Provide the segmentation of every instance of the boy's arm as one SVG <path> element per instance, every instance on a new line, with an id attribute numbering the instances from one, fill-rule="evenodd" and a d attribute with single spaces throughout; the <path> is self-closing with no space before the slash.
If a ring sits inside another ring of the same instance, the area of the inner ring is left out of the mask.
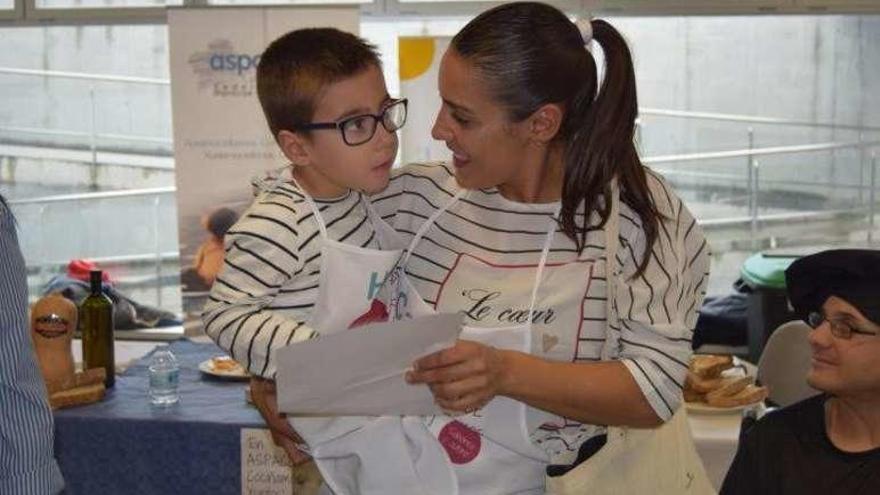
<path id="1" fill-rule="evenodd" d="M 204 309 L 202 319 L 207 334 L 222 348 L 254 375 L 270 378 L 274 377 L 275 367 L 272 357 L 274 349 L 311 338 L 315 332 L 304 322 L 290 318 L 270 308 L 281 288 L 289 283 L 291 279 L 303 274 L 304 258 L 298 250 L 301 240 L 295 219 L 290 216 L 290 208 L 299 205 L 288 204 L 286 209 L 277 206 L 277 202 L 262 202 L 258 201 L 226 235 L 226 252 L 224 264 L 212 288 L 209 300 Z"/>

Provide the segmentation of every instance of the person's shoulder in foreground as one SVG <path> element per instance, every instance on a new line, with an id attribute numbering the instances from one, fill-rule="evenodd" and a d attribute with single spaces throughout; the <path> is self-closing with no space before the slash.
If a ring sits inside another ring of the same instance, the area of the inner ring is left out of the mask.
<path id="1" fill-rule="evenodd" d="M 769 413 L 742 435 L 738 451 L 721 490 L 721 495 L 786 494 L 848 495 L 880 493 L 880 448 L 864 452 L 853 453 L 845 452 L 835 447 L 828 438 L 825 426 L 825 403 L 829 396 L 820 394 L 787 407 Z"/>
<path id="2" fill-rule="evenodd" d="M 832 250 L 800 258 L 786 270 L 786 286 L 789 300 L 796 314 L 813 328 L 806 337 L 812 352 L 811 368 L 804 378 L 814 389 L 825 393 L 787 407 L 763 419 L 744 435 L 722 490 L 722 494 L 875 494 L 880 493 L 880 374 L 880 267 L 880 252 L 873 250 Z"/>
<path id="3" fill-rule="evenodd" d="M 35 494 L 55 494 L 63 488 L 63 480 L 53 455 L 52 415 L 49 409 L 44 386 L 31 347 L 27 326 L 27 302 L 25 266 L 18 246 L 14 219 L 4 199 L 0 195 L 0 494 L 28 495 Z"/>

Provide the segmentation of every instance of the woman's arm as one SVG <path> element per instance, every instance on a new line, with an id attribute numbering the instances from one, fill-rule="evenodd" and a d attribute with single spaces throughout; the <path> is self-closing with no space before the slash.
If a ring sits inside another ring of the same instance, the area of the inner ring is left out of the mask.
<path id="1" fill-rule="evenodd" d="M 665 219 L 660 225 L 657 238 L 647 253 L 648 258 L 643 272 L 637 271 L 644 257 L 646 239 L 639 218 L 623 204 L 621 209 L 620 244 L 616 261 L 620 271 L 617 275 L 612 314 L 617 318 L 612 322 L 610 338 L 616 343 L 619 358 L 629 371 L 658 416 L 664 420 L 670 418 L 682 403 L 682 392 L 692 351 L 692 335 L 708 282 L 710 258 L 708 245 L 700 227 L 682 202 L 659 176 L 648 170 L 647 181 L 656 205 Z"/>
<path id="2" fill-rule="evenodd" d="M 699 227 L 678 198 L 658 179 L 651 174 L 649 181 L 658 206 L 667 218 L 651 251 L 644 272 L 636 276 L 644 251 L 644 233 L 637 218 L 629 211 L 621 211 L 620 246 L 615 256 L 615 286 L 609 335 L 617 360 L 598 363 L 575 363 L 551 362 L 527 354 L 497 350 L 472 342 L 460 341 L 455 347 L 436 353 L 417 362 L 409 378 L 415 383 L 428 383 L 439 403 L 450 410 L 463 411 L 480 407 L 497 395 L 505 395 L 558 415 L 587 423 L 638 426 L 652 426 L 670 418 L 681 402 L 681 392 L 691 351 L 691 337 L 708 278 L 708 248 Z"/>
<path id="3" fill-rule="evenodd" d="M 418 361 L 414 370 L 407 376 L 411 383 L 428 383 L 440 406 L 451 411 L 472 411 L 482 406 L 497 395 L 507 396 L 543 410 L 583 423 L 652 427 L 662 422 L 623 363 L 614 361 L 595 363 L 576 363 L 554 362 L 520 352 L 495 349 L 476 342 L 461 340 L 453 347 L 426 357 Z"/>

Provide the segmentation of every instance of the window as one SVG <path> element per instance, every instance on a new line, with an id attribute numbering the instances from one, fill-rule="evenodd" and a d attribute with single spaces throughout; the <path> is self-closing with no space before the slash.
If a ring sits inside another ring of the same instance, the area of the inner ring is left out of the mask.
<path id="1" fill-rule="evenodd" d="M 771 248 L 814 248 L 874 240 L 880 130 L 880 52 L 874 49 L 880 36 L 880 15 L 804 16 L 610 17 L 629 40 L 634 55 L 641 111 L 637 139 L 643 160 L 672 183 L 704 226 L 715 253 L 709 293 L 727 293 L 744 259 L 755 251 Z M 0 61 L 0 159 L 0 190 L 14 203 L 33 296 L 73 258 L 98 258 L 107 263 L 134 300 L 180 313 L 188 308 L 180 302 L 178 241 L 166 25 L 157 23 L 130 25 L 81 25 L 1 28 Z M 487 3 L 364 2 L 360 33 L 381 48 L 389 92 L 399 95 L 398 48 L 399 36 L 452 36 Z M 183 2 L 174 0 L 40 0 L 39 7 L 73 11 L 82 7 L 122 7 L 116 13 Z M 215 0 L 217 4 L 242 4 L 251 0 Z M 12 0 L 0 0 L 0 9 L 13 9 Z M 60 230 L 69 241 L 57 242 Z"/>
<path id="2" fill-rule="evenodd" d="M 208 0 L 208 3 L 214 5 L 318 5 L 339 4 L 343 5 L 360 4 L 368 4 L 373 2 L 373 0 Z"/>
<path id="3" fill-rule="evenodd" d="M 820 249 L 842 244 L 863 243 L 872 237 L 873 195 L 876 160 L 871 157 L 880 151 L 880 96 L 880 54 L 871 49 L 880 33 L 880 16 L 764 16 L 738 17 L 617 18 L 611 21 L 627 35 L 634 52 L 641 111 L 638 139 L 644 160 L 673 184 L 702 223 L 715 253 L 709 293 L 726 293 L 739 274 L 740 263 L 754 251 L 770 249 Z"/>
<path id="4" fill-rule="evenodd" d="M 160 7 L 176 5 L 183 5 L 183 0 L 36 0 L 37 7 L 41 9 L 55 9 L 102 8 L 104 9 L 113 8 L 152 7 Z"/>
<path id="5" fill-rule="evenodd" d="M 0 44 L 16 49 L 0 51 L 0 91 L 8 96 L 0 101 L 0 187 L 18 216 L 20 241 L 29 271 L 28 279 L 32 298 L 39 296 L 44 284 L 63 271 L 72 258 L 96 259 L 115 275 L 121 290 L 139 302 L 179 312 L 176 211 L 171 134 L 170 92 L 168 82 L 167 28 L 163 25 L 112 26 L 13 27 L 0 29 Z"/>

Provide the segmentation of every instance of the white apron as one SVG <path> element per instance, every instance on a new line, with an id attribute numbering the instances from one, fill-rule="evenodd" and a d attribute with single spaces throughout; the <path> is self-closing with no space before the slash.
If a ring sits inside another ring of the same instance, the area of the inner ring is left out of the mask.
<path id="1" fill-rule="evenodd" d="M 443 283 L 437 298 L 437 311 L 464 311 L 468 320 L 480 322 L 481 326 L 464 326 L 460 339 L 480 342 L 498 348 L 537 354 L 549 359 L 571 361 L 577 350 L 578 338 L 583 321 L 582 304 L 592 276 L 593 260 L 575 260 L 571 262 L 548 264 L 547 259 L 556 228 L 555 214 L 550 220 L 542 252 L 536 265 L 500 265 L 461 253 Z M 427 418 L 426 422 L 445 450 L 454 466 L 459 494 L 476 494 L 543 493 L 545 469 L 550 460 L 549 455 L 529 438 L 532 429 L 544 423 L 561 424 L 563 419 L 506 397 L 496 397 L 479 411 L 458 417 L 438 416 Z M 436 312 L 416 292 L 404 273 L 405 266 L 414 248 L 437 218 L 463 195 L 463 189 L 423 224 L 408 248 L 401 264 L 391 276 L 397 294 L 390 302 L 390 311 L 393 317 L 413 317 Z M 530 293 L 529 306 L 521 306 Z M 539 286 L 544 290 L 539 298 Z"/>
<path id="2" fill-rule="evenodd" d="M 289 422 L 308 444 L 307 450 L 315 461 L 325 480 L 324 492 L 330 491 L 336 494 L 386 494 L 389 486 L 408 494 L 446 495 L 454 491 L 454 478 L 445 455 L 420 418 L 384 417 L 291 417 Z M 375 230 L 379 245 L 387 250 L 368 249 L 343 243 L 329 238 L 326 226 L 314 201 L 297 185 L 314 213 L 322 239 L 319 293 L 309 325 L 321 334 L 331 334 L 374 321 L 384 321 L 388 315 L 374 297 L 386 276 L 399 261 L 402 251 L 393 243 L 399 238 L 390 226 L 375 213 L 368 200 L 361 198 Z M 333 366 L 332 359 L 328 359 L 328 366 Z"/>

